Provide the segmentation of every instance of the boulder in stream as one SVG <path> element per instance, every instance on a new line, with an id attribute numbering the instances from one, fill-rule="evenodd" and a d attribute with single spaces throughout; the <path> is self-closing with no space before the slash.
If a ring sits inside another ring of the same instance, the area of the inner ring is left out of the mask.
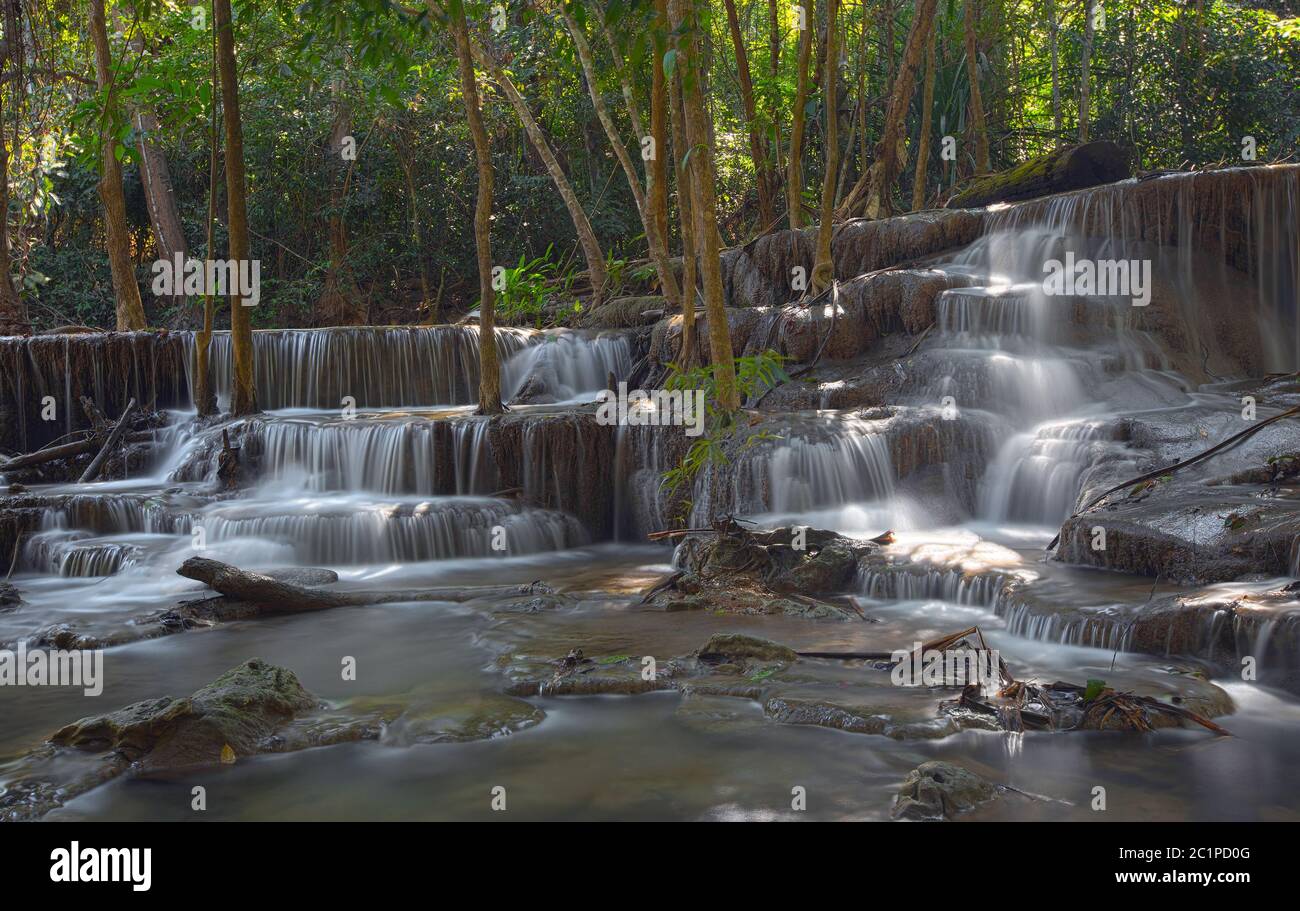
<path id="1" fill-rule="evenodd" d="M 963 767 L 941 761 L 928 761 L 910 772 L 899 790 L 892 812 L 894 819 L 925 821 L 948 820 L 996 797 L 998 793 L 997 787 Z"/>

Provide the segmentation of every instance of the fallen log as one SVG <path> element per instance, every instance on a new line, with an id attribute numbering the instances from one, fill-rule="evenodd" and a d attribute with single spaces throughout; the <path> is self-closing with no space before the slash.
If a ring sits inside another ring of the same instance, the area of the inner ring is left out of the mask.
<path id="1" fill-rule="evenodd" d="M 202 582 L 227 598 L 256 605 L 260 614 L 307 612 L 347 606 L 361 606 L 385 603 L 438 601 L 463 602 L 479 598 L 531 593 L 536 583 L 526 586 L 507 585 L 409 590 L 363 591 L 329 591 L 296 585 L 208 558 L 192 557 L 187 559 L 176 572 L 181 576 Z"/>
<path id="2" fill-rule="evenodd" d="M 1106 141 L 1098 141 L 1063 148 L 1029 160 L 1008 170 L 976 178 L 948 201 L 947 208 L 977 208 L 1000 202 L 1013 202 L 1115 182 L 1132 176 L 1127 153 L 1116 144 Z"/>
<path id="3" fill-rule="evenodd" d="M 98 475 L 104 462 L 127 428 L 129 419 L 136 407 L 136 399 L 132 396 L 119 419 L 98 453 L 87 467 L 78 482 L 83 484 L 92 482 Z"/>
<path id="4" fill-rule="evenodd" d="M 0 466 L 0 471 L 6 472 L 15 471 L 58 460 L 86 454 L 95 450 L 99 443 L 96 438 L 90 437 L 84 440 L 76 441 L 18 456 L 9 459 Z"/>

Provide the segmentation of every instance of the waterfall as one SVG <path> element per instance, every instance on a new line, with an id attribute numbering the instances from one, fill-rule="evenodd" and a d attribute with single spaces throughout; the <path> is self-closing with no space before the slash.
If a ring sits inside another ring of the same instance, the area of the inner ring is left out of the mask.
<path id="1" fill-rule="evenodd" d="M 443 325 L 427 327 L 354 327 L 317 330 L 258 330 L 253 333 L 254 368 L 259 406 L 266 411 L 292 408 L 337 410 L 349 404 L 360 409 L 466 405 L 477 401 L 479 376 L 479 327 Z M 529 385 L 535 401 L 565 401 L 605 388 L 611 371 L 620 380 L 629 374 L 633 365 L 629 340 L 618 334 L 591 335 L 568 330 L 539 331 L 498 326 L 495 335 L 502 375 L 502 389 L 508 399 L 517 396 Z M 227 331 L 213 334 L 209 365 L 220 407 L 227 408 L 231 387 L 231 337 Z M 192 374 L 194 334 L 184 334 L 188 348 L 187 369 Z"/>

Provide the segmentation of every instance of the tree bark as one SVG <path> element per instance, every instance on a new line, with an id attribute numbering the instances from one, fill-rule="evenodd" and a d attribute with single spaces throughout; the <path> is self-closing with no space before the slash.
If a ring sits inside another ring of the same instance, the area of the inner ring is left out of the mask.
<path id="1" fill-rule="evenodd" d="M 4 86 L 0 84 L 0 335 L 16 335 L 30 332 L 31 327 L 26 305 L 14 284 L 13 265 L 10 252 L 8 171 L 9 155 L 4 129 L 3 104 Z M 1 63 L 4 55 L 0 55 Z"/>
<path id="2" fill-rule="evenodd" d="M 976 149 L 976 174 L 986 174 L 991 170 L 990 154 L 987 127 L 979 81 L 978 52 L 976 36 L 976 27 L 978 16 L 976 5 L 977 0 L 964 0 L 964 36 L 966 56 L 966 65 L 970 90 L 969 120 L 974 137 Z"/>
<path id="3" fill-rule="evenodd" d="M 107 247 L 116 304 L 116 327 L 118 331 L 139 331 L 146 327 L 145 315 L 131 255 L 131 236 L 126 214 L 121 165 L 116 153 L 118 144 L 115 127 L 116 85 L 106 27 L 104 0 L 90 0 L 90 15 L 89 26 L 94 47 L 97 87 L 105 96 L 105 108 L 100 119 L 101 170 L 99 192 L 104 207 Z"/>
<path id="4" fill-rule="evenodd" d="M 1046 0 L 1046 14 L 1049 20 L 1048 27 L 1051 69 L 1052 97 L 1052 106 L 1054 130 L 1059 140 L 1062 131 L 1062 116 L 1060 98 L 1059 75 L 1059 25 L 1057 19 L 1054 0 Z"/>
<path id="5" fill-rule="evenodd" d="M 671 43 L 676 53 L 677 64 L 669 82 L 671 114 L 671 127 L 674 161 L 674 174 L 677 186 L 679 230 L 682 238 L 683 258 L 681 350 L 679 356 L 680 366 L 684 369 L 694 364 L 697 267 L 697 236 L 693 203 L 693 179 L 687 137 L 682 85 L 682 57 L 685 49 L 678 32 L 681 22 L 680 0 L 655 0 L 668 9 L 672 31 Z M 657 65 L 663 66 L 662 58 Z"/>
<path id="6" fill-rule="evenodd" d="M 213 0 L 214 25 L 217 35 L 217 51 L 225 133 L 227 214 L 229 258 L 242 267 L 250 261 L 250 245 L 247 215 L 246 181 L 231 5 L 231 0 Z M 251 414 L 258 410 L 255 384 L 251 317 L 236 289 L 230 294 L 233 377 L 231 413 L 235 415 Z"/>
<path id="7" fill-rule="evenodd" d="M 478 414 L 500 414 L 505 410 L 501 400 L 499 359 L 495 343 L 495 294 L 492 284 L 492 259 L 490 231 L 494 180 L 489 139 L 483 120 L 475 78 L 468 26 L 463 3 L 455 2 L 449 4 L 449 17 L 455 45 L 463 102 L 474 144 L 478 181 L 474 225 L 480 290 L 479 323 L 480 378 Z M 432 13 L 435 0 L 428 0 Z"/>
<path id="8" fill-rule="evenodd" d="M 730 34 L 736 59 L 737 75 L 748 134 L 749 147 L 754 170 L 758 201 L 760 227 L 764 229 L 773 224 L 776 218 L 772 196 L 772 180 L 768 151 L 758 125 L 757 111 L 748 55 L 737 11 L 735 0 L 724 0 Z"/>
<path id="9" fill-rule="evenodd" d="M 654 0 L 654 32 L 652 37 L 651 136 L 654 155 L 647 164 L 648 198 L 649 217 L 655 225 L 666 257 L 669 249 L 667 160 L 671 154 L 668 137 L 668 116 L 669 94 L 663 66 L 663 58 L 667 47 L 668 17 L 666 0 Z M 681 305 L 686 296 L 674 277 L 672 288 L 664 288 L 665 299 L 670 309 Z"/>
<path id="10" fill-rule="evenodd" d="M 809 93 L 809 62 L 811 55 L 812 36 L 815 28 L 814 0 L 806 0 L 805 27 L 800 35 L 796 94 L 792 120 L 789 156 L 787 164 L 787 183 L 786 187 L 789 224 L 790 230 L 797 230 L 802 227 L 802 188 L 803 184 L 802 155 L 807 101 Z"/>
<path id="11" fill-rule="evenodd" d="M 909 31 L 903 57 L 890 94 L 882 135 L 876 146 L 876 161 L 858 180 L 841 207 L 844 215 L 862 214 L 871 219 L 887 216 L 892 211 L 891 189 L 897 172 L 905 118 L 915 85 L 915 73 L 933 26 L 937 0 L 918 0 Z"/>
<path id="12" fill-rule="evenodd" d="M 209 363 L 211 341 L 214 328 L 215 301 L 212 289 L 207 288 L 203 298 L 202 328 L 195 338 L 195 388 L 192 393 L 198 417 L 204 417 L 215 414 L 217 410 L 216 398 L 212 389 Z M 217 64 L 217 38 L 215 27 L 212 34 L 210 62 L 211 108 L 209 120 L 209 166 L 208 199 L 205 233 L 205 258 L 211 259 L 213 254 L 218 182 L 218 160 L 219 138 L 217 124 L 220 83 Z"/>
<path id="13" fill-rule="evenodd" d="M 655 265 L 661 285 L 667 297 L 674 298 L 678 295 L 677 284 L 668 259 L 664 239 L 660 236 L 658 223 L 648 215 L 646 197 L 624 142 L 619 136 L 616 127 L 600 92 L 591 48 L 577 22 L 564 4 L 560 2 L 559 7 L 578 54 L 594 109 L 610 144 L 624 172 L 634 197 L 646 236 L 651 260 Z"/>
<path id="14" fill-rule="evenodd" d="M 830 286 L 834 280 L 834 270 L 831 246 L 833 227 L 833 215 L 839 154 L 838 139 L 838 112 L 837 97 L 838 71 L 837 46 L 838 33 L 837 24 L 838 0 L 827 0 L 827 23 L 824 70 L 824 104 L 826 116 L 826 158 L 822 189 L 816 258 L 811 278 L 811 291 L 815 296 Z"/>
<path id="15" fill-rule="evenodd" d="M 166 156 L 155 139 L 160 132 L 157 116 L 152 108 L 146 105 L 134 107 L 133 115 L 140 166 L 141 181 L 159 258 L 173 262 L 177 253 L 184 260 L 187 249 L 173 182 Z M 145 50 L 143 35 L 137 27 L 128 43 L 134 53 L 142 56 Z M 185 294 L 179 292 L 173 296 L 174 314 L 179 317 L 184 315 Z"/>
<path id="16" fill-rule="evenodd" d="M 316 303 L 314 321 L 317 326 L 365 325 L 368 317 L 366 300 L 359 290 L 348 262 L 349 240 L 344 211 L 354 162 L 344 158 L 343 152 L 351 137 L 354 155 L 356 150 L 350 107 L 337 78 L 331 85 L 331 100 L 334 113 L 327 148 L 328 160 L 326 170 L 330 175 L 328 229 L 329 262 L 325 273 L 321 295 Z"/>
<path id="17" fill-rule="evenodd" d="M 524 99 L 506 73 L 486 49 L 476 42 L 471 41 L 471 48 L 475 58 L 502 89 L 562 199 L 571 219 L 587 264 L 589 278 L 593 291 L 593 305 L 602 301 L 607 278 L 604 256 L 594 230 L 568 178 L 559 164 L 549 143 Z"/>
<path id="18" fill-rule="evenodd" d="M 720 237 L 717 226 L 716 177 L 713 146 L 701 92 L 700 28 L 695 6 L 697 0 L 681 0 L 687 47 L 683 77 L 683 97 L 687 137 L 691 150 L 694 199 L 699 207 L 702 226 L 700 254 L 713 374 L 719 409 L 729 413 L 738 410 L 740 405 L 735 373 L 735 366 L 724 299 L 720 257 Z"/>
<path id="19" fill-rule="evenodd" d="M 1085 0 L 1085 13 L 1084 36 L 1081 50 L 1079 118 L 1079 142 L 1088 143 L 1089 135 L 1090 101 L 1090 65 L 1095 33 L 1094 20 L 1094 11 L 1097 0 Z"/>
<path id="20" fill-rule="evenodd" d="M 919 138 L 913 188 L 912 211 L 924 209 L 926 198 L 926 188 L 932 129 L 933 107 L 936 73 L 936 58 L 937 28 L 931 28 L 927 47 L 921 118 L 921 132 Z"/>

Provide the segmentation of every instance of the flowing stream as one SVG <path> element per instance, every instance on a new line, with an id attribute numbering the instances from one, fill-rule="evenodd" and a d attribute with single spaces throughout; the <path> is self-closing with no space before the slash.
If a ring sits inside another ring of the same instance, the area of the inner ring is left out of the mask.
<path id="1" fill-rule="evenodd" d="M 56 688 L 0 689 L 0 769 L 70 720 L 162 695 L 185 696 L 252 655 L 294 670 L 306 688 L 336 707 L 403 695 L 423 718 L 461 717 L 471 707 L 496 712 L 504 682 L 494 658 L 506 651 L 561 655 L 577 645 L 588 655 L 685 655 L 715 632 L 745 632 L 802 648 L 888 650 L 977 624 L 1024 679 L 1139 679 L 1178 694 L 1188 668 L 1212 674 L 1234 701 L 1227 739 L 1179 728 L 1146 735 L 971 731 L 905 740 L 772 722 L 758 702 L 713 696 L 527 697 L 541 721 L 473 742 L 425 743 L 395 725 L 379 740 L 255 758 L 207 777 L 209 819 L 488 818 L 491 788 L 506 786 L 517 819 L 886 818 L 898 783 L 922 760 L 944 758 L 1049 801 L 999 800 L 971 814 L 976 818 L 1093 820 L 1092 787 L 1107 786 L 1107 819 L 1300 819 L 1300 797 L 1291 780 L 1300 755 L 1300 702 L 1294 694 L 1224 676 L 1222 669 L 1127 650 L 1125 610 L 1186 586 L 1045 560 L 1043 548 L 1098 479 L 1137 473 L 1133 420 L 1180 424 L 1241 409 L 1233 378 L 1293 368 L 1299 195 L 1293 172 L 1288 189 L 1253 208 L 1255 270 L 1238 270 L 1191 235 L 1148 230 L 1125 214 L 1122 185 L 993 211 L 979 240 L 933 266 L 970 281 L 940 294 L 932 336 L 907 363 L 904 391 L 888 413 L 824 411 L 779 415 L 780 432 L 698 482 L 692 522 L 723 512 L 870 537 L 893 528 L 895 569 L 859 577 L 854 599 L 871 623 L 636 610 L 637 594 L 670 571 L 670 549 L 637 542 L 663 522 L 657 480 L 671 456 L 652 428 L 610 428 L 601 443 L 584 407 L 609 381 L 629 378 L 636 359 L 626 336 L 499 330 L 507 394 L 543 389 L 497 427 L 471 413 L 477 374 L 477 331 L 466 327 L 259 332 L 255 348 L 261 413 L 239 428 L 257 477 L 238 497 L 212 496 L 218 439 L 179 402 L 149 468 L 125 480 L 33 488 L 49 505 L 18 553 L 13 578 L 28 603 L 0 617 L 0 642 L 13 642 L 64 623 L 105 636 L 206 589 L 173 571 L 196 552 L 248 568 L 330 567 L 346 589 L 544 581 L 575 598 L 566 609 L 520 613 L 489 604 L 388 604 L 242 622 L 109 647 L 101 697 Z M 1184 329 L 1176 346 L 1128 298 L 1044 293 L 1042 263 L 1066 255 L 1150 259 L 1156 295 L 1176 301 Z M 70 802 L 49 819 L 191 819 L 188 779 L 160 782 L 119 779 Z M 1300 665 L 1293 613 L 1240 634 Z M 1255 303 L 1234 336 L 1216 315 L 1238 291 Z M 228 392 L 228 337 L 217 335 L 213 357 L 221 398 Z M 789 809 L 794 786 L 807 788 L 807 813 Z M 340 678 L 344 657 L 356 659 L 356 681 Z"/>

